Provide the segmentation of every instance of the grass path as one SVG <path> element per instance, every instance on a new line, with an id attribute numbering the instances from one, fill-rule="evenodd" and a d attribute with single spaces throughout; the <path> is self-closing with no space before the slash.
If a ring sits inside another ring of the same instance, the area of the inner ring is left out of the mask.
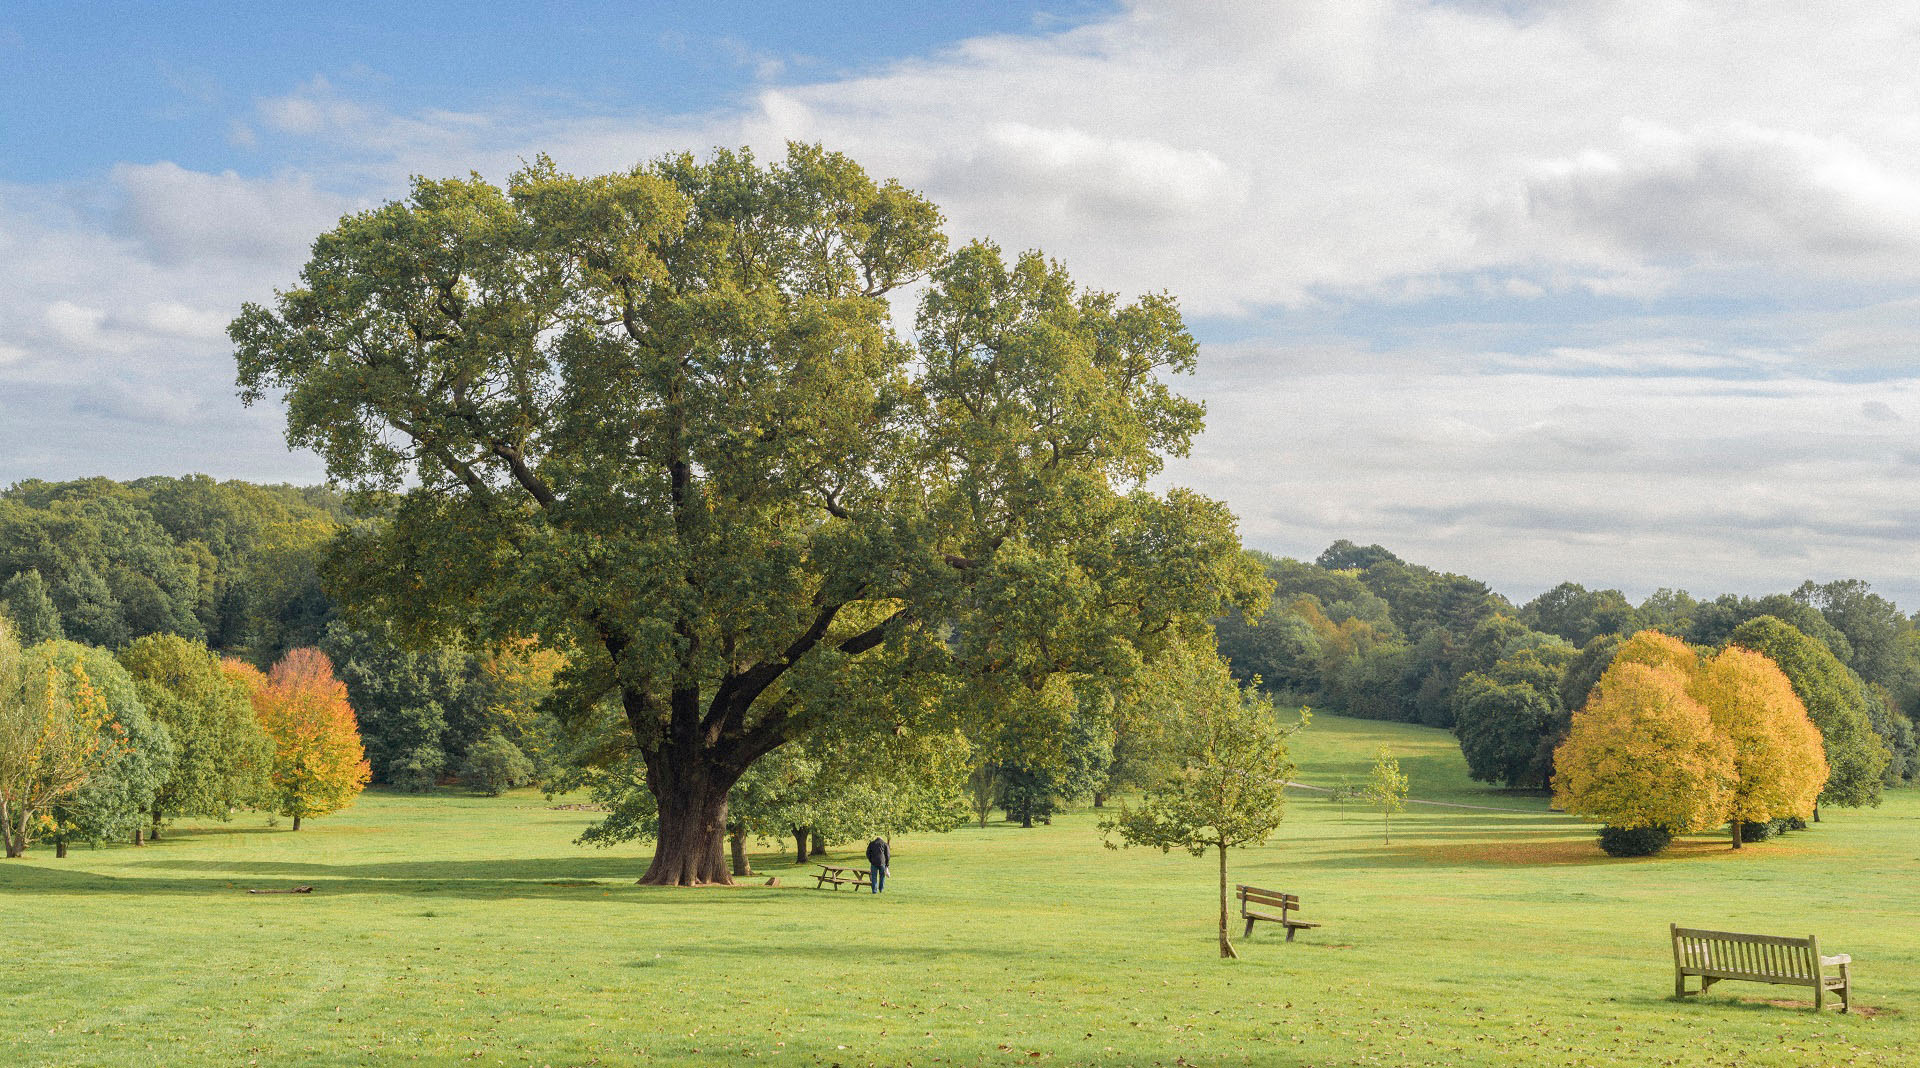
<path id="1" fill-rule="evenodd" d="M 1428 807 L 1396 817 L 1387 845 L 1377 813 L 1298 795 L 1276 840 L 1235 856 L 1234 879 L 1297 892 L 1318 928 L 1291 945 L 1266 932 L 1241 943 L 1241 961 L 1213 957 L 1210 861 L 1102 846 L 1091 812 L 1028 831 L 1000 824 L 898 840 L 887 895 L 812 891 L 780 847 L 767 846 L 754 863 L 787 885 L 689 891 L 635 887 L 642 850 L 591 851 L 570 844 L 592 814 L 555 809 L 538 796 L 368 795 L 351 810 L 292 832 L 254 818 L 185 828 L 157 846 L 78 849 L 64 862 L 41 850 L 0 866 L 0 922 L 10 956 L 0 971 L 0 1065 L 634 1065 L 638 1064 L 967 1065 L 1912 1065 L 1920 1039 L 1920 929 L 1913 916 L 1920 877 L 1920 797 L 1902 792 L 1877 810 L 1834 812 L 1816 829 L 1732 853 L 1717 836 L 1683 839 L 1668 857 L 1620 862 L 1598 853 L 1589 827 L 1546 811 L 1545 801 L 1470 784 L 1445 733 L 1321 716 L 1295 741 L 1301 781 L 1356 781 L 1385 740 L 1426 799 L 1513 808 L 1496 812 Z M 1858 1000 L 1879 1015 L 1818 1015 L 1769 1005 L 1801 991 L 1726 982 L 1704 1001 L 1672 1001 L 1668 922 L 1821 937 L 1827 951 L 1853 954 Z M 248 887 L 313 884 L 313 895 L 246 895 Z"/>

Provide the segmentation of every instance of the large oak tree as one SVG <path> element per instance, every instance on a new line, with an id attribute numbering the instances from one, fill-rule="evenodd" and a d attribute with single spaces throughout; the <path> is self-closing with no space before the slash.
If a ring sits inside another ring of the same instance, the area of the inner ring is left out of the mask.
<path id="1" fill-rule="evenodd" d="M 873 689 L 940 674 L 960 711 L 989 716 L 1014 708 L 1060 673 L 1118 679 L 1232 604 L 1259 600 L 1261 580 L 1241 559 L 1231 517 L 1221 505 L 1180 490 L 1157 496 L 1140 487 L 1200 429 L 1202 411 L 1163 380 L 1191 368 L 1196 348 L 1169 297 L 1127 302 L 1076 287 L 1059 264 L 975 242 L 949 254 L 935 206 L 818 147 L 792 146 L 783 162 L 764 166 L 745 152 L 666 158 L 628 172 L 578 179 L 539 159 L 500 188 L 478 179 L 418 180 L 409 199 L 348 217 L 318 239 L 299 283 L 267 307 L 249 305 L 231 327 L 245 397 L 286 392 L 289 442 L 321 452 L 333 479 L 385 508 L 386 521 L 352 532 L 336 551 L 332 574 L 356 609 L 418 636 L 455 632 L 478 644 L 536 636 L 570 655 L 562 689 L 574 709 L 614 698 L 658 806 L 657 850 L 643 883 L 727 883 L 722 843 L 729 789 L 753 762 L 833 717 L 876 706 Z M 921 294 L 912 330 L 896 327 L 893 301 L 912 286 Z M 888 671 L 861 670 L 881 649 Z"/>

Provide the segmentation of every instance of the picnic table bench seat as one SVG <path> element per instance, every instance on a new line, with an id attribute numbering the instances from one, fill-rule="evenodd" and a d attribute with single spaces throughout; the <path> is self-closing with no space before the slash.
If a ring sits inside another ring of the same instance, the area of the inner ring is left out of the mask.
<path id="1" fill-rule="evenodd" d="M 1256 921 L 1268 921 L 1280 923 L 1286 932 L 1286 941 L 1291 942 L 1298 930 L 1315 928 L 1321 924 L 1296 919 L 1291 913 L 1297 914 L 1300 899 L 1294 895 L 1246 885 L 1236 885 L 1242 916 L 1247 922 L 1243 937 L 1251 937 Z"/>
<path id="2" fill-rule="evenodd" d="M 857 889 L 864 886 L 870 886 L 870 872 L 868 868 L 834 866 L 820 863 L 821 872 L 816 877 L 816 890 L 831 885 L 837 891 L 841 885 L 853 885 Z"/>
<path id="3" fill-rule="evenodd" d="M 1703 993 L 1716 982 L 1726 979 L 1809 987 L 1814 991 L 1813 1006 L 1816 1012 L 1822 1009 L 1828 992 L 1839 993 L 1842 1013 L 1850 1011 L 1850 955 L 1822 956 L 1816 935 L 1798 938 L 1681 928 L 1670 923 L 1675 966 L 1675 997 L 1684 997 Z M 1699 977 L 1700 989 L 1689 991 L 1684 980 L 1689 976 Z M 1828 968 L 1837 968 L 1838 975 L 1827 975 Z"/>

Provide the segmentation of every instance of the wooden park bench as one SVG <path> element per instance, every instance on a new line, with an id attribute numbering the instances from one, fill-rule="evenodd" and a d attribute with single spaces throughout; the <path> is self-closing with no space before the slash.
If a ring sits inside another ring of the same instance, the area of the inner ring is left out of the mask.
<path id="1" fill-rule="evenodd" d="M 1850 955 L 1821 956 L 1817 937 L 1794 938 L 1670 927 L 1676 972 L 1675 995 L 1681 997 L 1702 993 L 1723 978 L 1812 988 L 1814 1011 L 1822 1010 L 1827 992 L 1839 992 L 1842 1013 L 1850 1011 Z M 1691 992 L 1684 987 L 1686 976 L 1699 976 L 1701 989 Z M 1838 976 L 1826 975 L 1825 968 L 1838 967 Z"/>
<path id="2" fill-rule="evenodd" d="M 857 889 L 864 886 L 870 886 L 870 872 L 868 868 L 842 867 L 818 864 L 822 871 L 816 878 L 816 890 L 832 884 L 836 892 L 840 885 L 853 884 Z"/>
<path id="3" fill-rule="evenodd" d="M 1297 913 L 1299 906 L 1298 896 L 1245 885 L 1237 885 L 1242 917 L 1247 921 L 1243 937 L 1250 937 L 1256 921 L 1263 920 L 1280 923 L 1286 929 L 1286 941 L 1291 942 L 1297 930 L 1315 928 L 1321 924 L 1299 920 L 1289 916 L 1289 912 Z M 1277 914 L 1270 912 L 1265 909 L 1278 909 Z"/>

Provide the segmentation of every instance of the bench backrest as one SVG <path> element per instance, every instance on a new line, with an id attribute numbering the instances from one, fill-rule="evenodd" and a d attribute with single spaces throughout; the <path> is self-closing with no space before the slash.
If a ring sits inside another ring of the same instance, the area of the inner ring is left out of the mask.
<path id="1" fill-rule="evenodd" d="M 1237 885 L 1238 895 L 1243 907 L 1249 904 L 1279 907 L 1282 911 L 1300 909 L 1298 896 L 1245 885 Z"/>
<path id="2" fill-rule="evenodd" d="M 1817 937 L 1796 938 L 1680 928 L 1671 924 L 1676 967 L 1689 971 L 1702 971 L 1729 978 L 1771 979 L 1780 978 L 1814 981 L 1819 975 Z"/>

